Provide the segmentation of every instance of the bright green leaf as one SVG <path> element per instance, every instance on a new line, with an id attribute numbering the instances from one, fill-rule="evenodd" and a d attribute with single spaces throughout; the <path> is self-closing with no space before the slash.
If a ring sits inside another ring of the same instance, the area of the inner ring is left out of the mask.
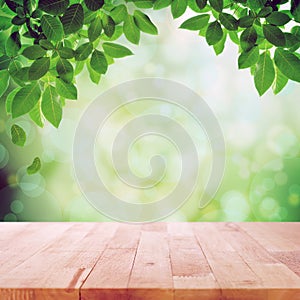
<path id="1" fill-rule="evenodd" d="M 39 158 L 37 156 L 33 161 L 31 165 L 27 167 L 27 173 L 30 175 L 32 175 L 38 172 L 41 168 L 41 162 Z"/>
<path id="2" fill-rule="evenodd" d="M 91 53 L 93 49 L 93 47 L 91 43 L 87 43 L 80 45 L 75 51 L 75 59 L 78 61 L 83 61 L 87 59 Z"/>
<path id="3" fill-rule="evenodd" d="M 58 95 L 55 88 L 53 86 L 49 85 L 45 90 L 42 97 L 41 108 L 42 112 L 45 117 L 54 127 L 58 128 L 62 118 L 62 108 L 60 103 L 59 102 Z"/>
<path id="4" fill-rule="evenodd" d="M 274 81 L 275 77 L 275 72 L 273 62 L 270 57 L 269 53 L 266 50 L 264 53 L 260 55 L 259 61 L 258 61 L 254 77 L 255 86 L 260 96 L 262 96 L 271 86 Z"/>
<path id="5" fill-rule="evenodd" d="M 23 147 L 25 145 L 26 139 L 26 134 L 22 127 L 21 127 L 18 125 L 14 124 L 11 128 L 11 138 L 13 143 L 18 146 Z"/>
<path id="6" fill-rule="evenodd" d="M 124 34 L 128 41 L 129 41 L 134 44 L 139 44 L 140 36 L 140 30 L 137 26 L 133 17 L 134 16 L 128 15 L 125 20 L 123 26 L 123 28 Z"/>
<path id="7" fill-rule="evenodd" d="M 101 19 L 98 15 L 91 23 L 88 29 L 88 37 L 90 41 L 91 42 L 95 41 L 101 34 L 102 30 L 102 24 Z"/>
<path id="8" fill-rule="evenodd" d="M 197 31 L 206 26 L 208 23 L 210 16 L 209 14 L 203 14 L 191 18 L 187 20 L 180 25 L 180 28 L 190 30 L 195 30 Z"/>
<path id="9" fill-rule="evenodd" d="M 140 11 L 136 10 L 135 9 L 134 15 L 134 19 L 137 26 L 140 30 L 144 32 L 149 34 L 156 35 L 158 34 L 158 31 L 156 27 L 152 22 L 149 17 Z"/>
<path id="10" fill-rule="evenodd" d="M 67 99 L 74 100 L 78 99 L 77 98 L 77 90 L 74 84 L 70 83 L 66 83 L 66 82 L 62 80 L 57 78 L 56 81 L 56 90 L 59 95 Z"/>
<path id="11" fill-rule="evenodd" d="M 90 64 L 91 68 L 95 71 L 100 74 L 104 74 L 107 72 L 108 64 L 105 56 L 103 52 L 96 50 L 95 49 L 91 57 Z"/>
<path id="12" fill-rule="evenodd" d="M 278 68 L 277 66 L 275 69 L 275 80 L 273 86 L 273 91 L 275 95 L 279 93 L 286 86 L 288 82 L 288 78 L 284 75 L 282 73 Z"/>
<path id="13" fill-rule="evenodd" d="M 34 107 L 29 113 L 30 118 L 40 127 L 42 128 L 44 125 L 42 118 L 41 111 L 41 101 L 38 101 L 38 102 Z"/>
<path id="14" fill-rule="evenodd" d="M 110 56 L 114 58 L 121 58 L 127 56 L 133 55 L 132 51 L 125 47 L 121 45 L 113 43 L 109 43 L 107 42 L 102 44 L 105 53 Z"/>
<path id="15" fill-rule="evenodd" d="M 60 58 L 57 63 L 56 65 L 56 69 L 58 74 L 61 79 L 68 83 L 71 82 L 72 82 L 74 76 L 74 72 L 72 64 L 66 59 Z"/>
<path id="16" fill-rule="evenodd" d="M 239 69 L 249 68 L 250 67 L 258 62 L 259 58 L 259 48 L 256 46 L 254 47 L 248 51 L 245 51 L 241 53 L 238 59 L 238 65 Z"/>
<path id="17" fill-rule="evenodd" d="M 1 70 L 0 73 L 0 97 L 4 94 L 8 87 L 9 81 L 9 72 L 6 70 Z"/>
<path id="18" fill-rule="evenodd" d="M 173 18 L 175 19 L 179 17 L 184 14 L 187 8 L 187 0 L 173 0 L 172 4 L 171 5 L 171 10 Z"/>

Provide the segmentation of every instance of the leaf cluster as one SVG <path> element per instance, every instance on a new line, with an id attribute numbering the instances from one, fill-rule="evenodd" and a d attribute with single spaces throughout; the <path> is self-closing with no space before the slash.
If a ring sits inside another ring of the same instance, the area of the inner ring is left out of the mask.
<path id="1" fill-rule="evenodd" d="M 91 81 L 96 84 L 100 83 L 101 76 L 105 75 L 109 66 L 117 59 L 134 54 L 131 50 L 116 41 L 123 35 L 131 44 L 139 44 L 141 33 L 158 35 L 157 28 L 145 12 L 146 9 L 160 10 L 169 6 L 174 19 L 183 15 L 188 8 L 195 12 L 194 16 L 183 22 L 180 28 L 195 31 L 206 39 L 208 45 L 212 46 L 217 55 L 224 51 L 225 42 L 228 37 L 239 46 L 238 65 L 240 69 L 250 68 L 258 92 L 261 96 L 272 86 L 275 94 L 279 93 L 285 86 L 289 80 L 300 82 L 300 56 L 298 50 L 300 46 L 300 9 L 299 1 L 275 0 L 83 0 L 0 0 L 0 96 L 6 95 L 6 111 L 14 119 L 27 114 L 38 126 L 43 127 L 45 119 L 57 128 L 62 120 L 63 108 L 67 100 L 77 100 L 76 76 L 82 72 L 83 68 L 87 68 Z M 19 126 L 15 124 L 11 128 L 12 140 L 17 146 L 24 146 L 26 139 L 26 132 Z M 36 161 L 35 165 L 40 168 L 40 161 Z M 34 173 L 32 167 L 30 172 Z"/>

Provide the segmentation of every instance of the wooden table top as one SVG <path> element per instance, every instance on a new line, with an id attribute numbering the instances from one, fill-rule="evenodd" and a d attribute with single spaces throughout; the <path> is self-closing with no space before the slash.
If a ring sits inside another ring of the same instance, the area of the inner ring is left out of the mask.
<path id="1" fill-rule="evenodd" d="M 204 299 L 213 300 L 227 299 L 246 300 L 258 300 L 262 299 L 275 300 L 293 300 L 300 299 L 300 223 L 157 223 L 138 225 L 114 223 L 1 223 L 0 228 L 0 300 L 13 300 L 52 299 L 59 300 L 107 300 L 116 299 L 167 300 L 171 299 L 194 300 Z"/>

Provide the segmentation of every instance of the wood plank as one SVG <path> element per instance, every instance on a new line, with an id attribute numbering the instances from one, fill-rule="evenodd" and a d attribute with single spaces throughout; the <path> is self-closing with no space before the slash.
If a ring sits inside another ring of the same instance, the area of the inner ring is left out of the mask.
<path id="1" fill-rule="evenodd" d="M 75 300 L 79 299 L 79 288 L 90 272 L 104 249 L 109 239 L 114 233 L 116 229 L 115 225 L 109 223 L 98 226 L 92 223 L 79 223 L 73 225 L 56 239 L 53 239 L 51 243 L 12 270 L 4 274 L 0 273 L 0 299 L 6 300 L 13 299 L 27 299 L 33 296 L 37 299 L 66 299 Z M 37 228 L 36 233 L 41 230 Z"/>
<path id="2" fill-rule="evenodd" d="M 300 251 L 272 251 L 270 252 L 273 257 L 280 261 L 284 264 L 291 270 L 300 277 Z"/>
<path id="3" fill-rule="evenodd" d="M 174 288 L 174 298 L 179 300 L 183 299 L 192 300 L 204 299 L 215 300 L 219 299 L 221 295 L 219 287 L 207 261 L 202 251 L 193 234 L 192 227 L 190 226 L 182 226 L 183 230 L 180 230 L 178 224 L 168 224 L 169 240 L 170 255 Z"/>
<path id="4" fill-rule="evenodd" d="M 166 232 L 142 231 L 138 248 L 131 275 L 129 281 L 128 290 L 128 294 L 131 300 L 135 300 L 162 299 L 166 300 L 173 299 L 173 285 L 171 268 L 169 256 L 169 251 Z"/>
<path id="5" fill-rule="evenodd" d="M 300 250 L 300 244 L 299 239 L 291 238 L 291 234 L 288 234 L 289 230 L 287 229 L 281 232 L 277 230 L 281 229 L 274 223 L 241 223 L 240 227 L 244 230 L 267 250 L 270 251 L 296 251 Z M 293 231 L 299 231 L 300 229 L 299 223 L 295 223 Z M 281 223 L 281 227 L 286 227 L 282 224 L 286 223 Z"/>
<path id="6" fill-rule="evenodd" d="M 245 262 L 260 279 L 265 290 L 272 295 L 272 299 L 279 299 L 283 296 L 282 292 L 279 288 L 281 287 L 287 290 L 286 298 L 290 297 L 292 292 L 297 294 L 300 290 L 300 278 L 284 264 L 277 260 L 255 240 L 246 233 L 236 224 L 226 224 L 220 223 L 215 225 L 217 229 L 237 252 Z"/>
<path id="7" fill-rule="evenodd" d="M 206 257 L 216 279 L 221 289 L 223 299 L 240 300 L 263 300 L 267 299 L 267 294 L 264 290 L 260 279 L 243 260 L 230 244 L 225 238 L 222 233 L 218 231 L 215 225 L 210 223 L 194 224 L 195 235 Z"/>

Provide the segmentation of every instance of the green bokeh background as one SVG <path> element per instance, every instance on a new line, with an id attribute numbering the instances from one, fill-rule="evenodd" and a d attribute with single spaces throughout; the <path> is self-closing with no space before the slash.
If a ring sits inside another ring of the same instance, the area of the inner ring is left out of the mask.
<path id="1" fill-rule="evenodd" d="M 169 11 L 153 12 L 149 14 L 158 27 L 160 33 L 158 37 L 143 35 L 139 47 L 130 45 L 122 38 L 118 41 L 134 50 L 134 56 L 116 61 L 97 87 L 92 83 L 86 70 L 77 80 L 79 93 L 79 101 L 69 101 L 65 107 L 63 120 L 58 130 L 48 124 L 42 129 L 35 127 L 26 116 L 16 120 L 27 132 L 28 139 L 25 148 L 14 147 L 10 140 L 10 128 L 13 122 L 5 116 L 4 99 L 1 100 L 0 127 L 0 170 L 1 174 L 0 207 L 0 220 L 9 221 L 106 221 L 110 220 L 93 208 L 80 192 L 74 174 L 72 163 L 72 145 L 77 123 L 83 111 L 91 101 L 106 90 L 125 81 L 146 77 L 158 77 L 174 80 L 184 84 L 199 94 L 209 105 L 216 115 L 222 127 L 226 143 L 226 166 L 223 181 L 213 201 L 203 209 L 198 209 L 198 202 L 202 189 L 201 183 L 192 196 L 177 212 L 165 219 L 169 221 L 300 221 L 300 129 L 299 104 L 300 86 L 291 82 L 280 95 L 274 96 L 271 91 L 259 99 L 248 70 L 239 71 L 237 67 L 238 48 L 228 40 L 224 53 L 217 57 L 202 37 L 198 37 L 196 33 L 179 30 L 179 24 L 193 13 L 188 12 L 178 20 L 173 20 Z M 129 154 L 129 161 L 133 172 L 142 176 L 149 173 L 149 160 L 151 156 L 159 153 L 166 157 L 168 181 L 149 191 L 131 191 L 119 182 L 109 162 L 107 146 L 122 124 L 135 116 L 151 112 L 161 112 L 182 124 L 195 141 L 201 158 L 201 176 L 203 180 L 208 177 L 211 160 L 209 145 L 202 128 L 196 125 L 188 115 L 174 107 L 161 107 L 150 101 L 121 110 L 110 120 L 96 146 L 97 168 L 103 172 L 109 190 L 127 201 L 155 201 L 173 189 L 178 173 L 178 154 L 171 144 L 160 138 L 150 137 L 135 144 Z M 43 167 L 41 172 L 32 176 L 26 175 L 26 168 L 35 156 L 40 156 L 43 161 Z"/>

